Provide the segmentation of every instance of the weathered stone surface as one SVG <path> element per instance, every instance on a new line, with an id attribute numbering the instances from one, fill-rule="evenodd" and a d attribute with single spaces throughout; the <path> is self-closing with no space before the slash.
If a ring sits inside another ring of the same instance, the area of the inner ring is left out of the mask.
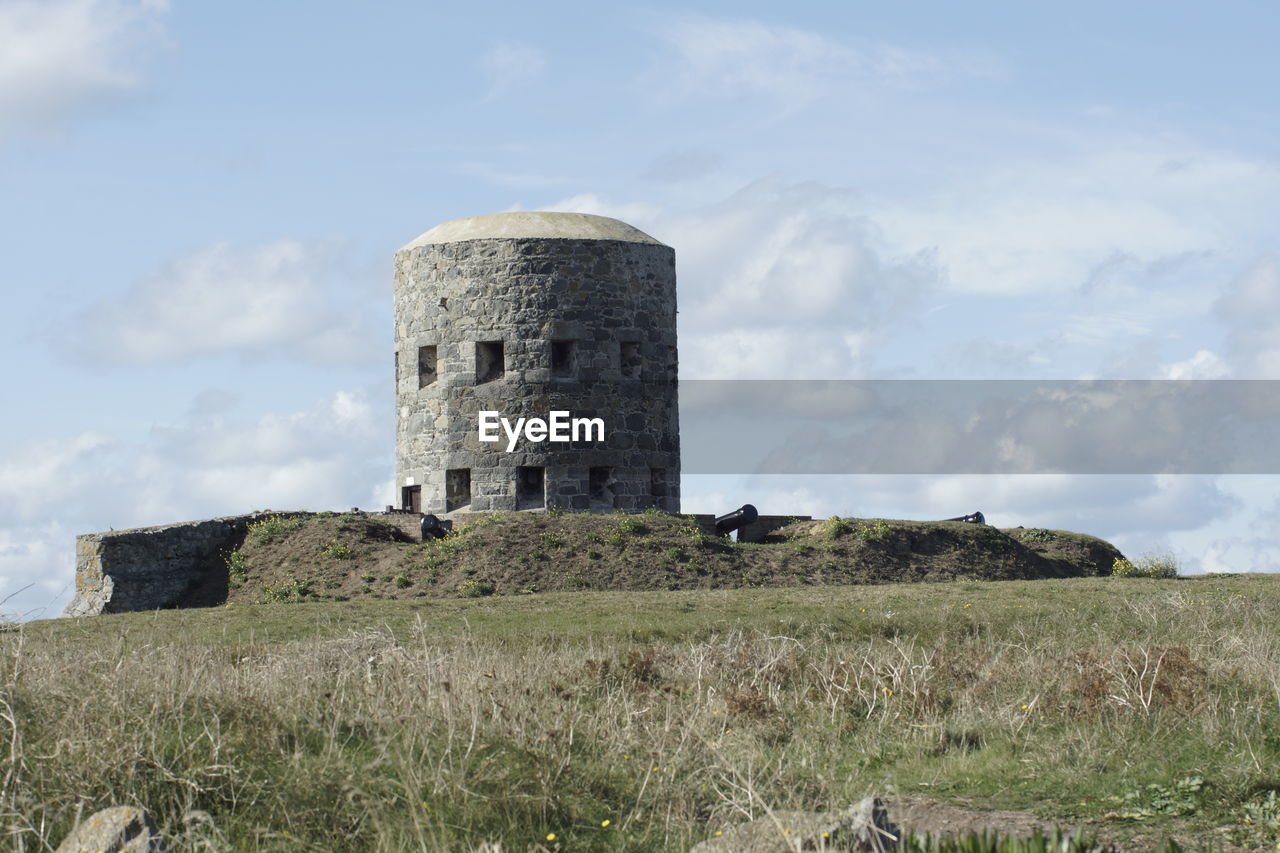
<path id="1" fill-rule="evenodd" d="M 854 851 L 861 853 L 897 850 L 901 830 L 891 821 L 882 801 L 870 796 L 844 812 L 821 813 L 798 811 L 780 811 L 734 827 L 691 848 L 690 853 L 791 853 L 795 851 Z"/>
<path id="2" fill-rule="evenodd" d="M 169 853 L 151 816 L 144 810 L 129 806 L 118 806 L 99 811 L 80 823 L 57 849 L 55 853 Z"/>
<path id="3" fill-rule="evenodd" d="M 476 216 L 453 220 L 434 227 L 409 244 L 406 249 L 430 243 L 442 243 L 481 239 L 594 239 L 661 244 L 650 236 L 619 220 L 590 214 L 535 211 L 517 212 Z"/>
<path id="4" fill-rule="evenodd" d="M 226 598 L 228 578 L 224 555 L 242 543 L 249 522 L 273 513 L 259 513 L 200 521 L 81 535 L 76 538 L 76 592 L 62 616 L 78 616 L 177 607 L 205 606 L 219 603 Z"/>
<path id="5" fill-rule="evenodd" d="M 439 225 L 400 250 L 395 256 L 395 288 L 398 488 L 420 489 L 420 510 L 434 514 L 557 507 L 569 510 L 679 510 L 679 438 L 678 434 L 675 259 L 672 249 L 618 220 L 580 214 L 533 212 L 469 218 Z M 552 410 L 604 421 L 605 442 L 520 442 L 512 453 L 505 452 L 506 442 L 479 442 L 479 412 L 488 410 L 509 418 L 546 418 Z M 410 495 L 400 492 L 401 505 L 410 504 Z"/>

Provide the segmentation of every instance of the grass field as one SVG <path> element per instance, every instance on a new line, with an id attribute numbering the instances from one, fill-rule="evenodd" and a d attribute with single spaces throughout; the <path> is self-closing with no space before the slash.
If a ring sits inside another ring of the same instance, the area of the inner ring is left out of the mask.
<path id="1" fill-rule="evenodd" d="M 112 804 L 144 804 L 182 850 L 473 850 L 500 841 L 504 850 L 680 850 L 765 809 L 838 809 L 870 792 L 1034 811 L 1139 849 L 1174 834 L 1192 847 L 1234 845 L 1275 850 L 1280 829 L 1280 577 L 1237 576 L 1168 580 L 1110 578 L 658 592 L 584 592 L 460 599 L 247 605 L 31 623 L 0 632 L 0 799 L 10 850 L 51 850 L 81 815 Z"/>

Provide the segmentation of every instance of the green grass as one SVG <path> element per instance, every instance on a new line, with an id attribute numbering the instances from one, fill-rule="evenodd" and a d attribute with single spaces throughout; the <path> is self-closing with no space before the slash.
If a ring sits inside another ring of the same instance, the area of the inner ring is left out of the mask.
<path id="1" fill-rule="evenodd" d="M 334 559 L 345 560 L 353 559 L 355 555 L 353 550 L 349 545 L 335 540 L 330 540 L 322 549 L 322 553 L 326 556 Z"/>
<path id="2" fill-rule="evenodd" d="M 31 623 L 0 634 L 0 806 L 12 850 L 48 850 L 69 830 L 76 814 L 120 803 L 146 804 L 180 850 L 474 850 L 496 840 L 507 851 L 553 849 L 544 838 L 554 832 L 562 850 L 680 850 L 765 809 L 838 810 L 866 795 L 919 795 L 1034 811 L 1103 838 L 1179 836 L 1191 850 L 1197 840 L 1230 838 L 1269 848 L 1280 835 L 1280 579 L 1262 576 L 1167 580 L 1121 578 L 674 592 L 589 592 L 435 600 L 248 605 Z"/>
<path id="3" fill-rule="evenodd" d="M 275 514 L 265 516 L 256 521 L 250 522 L 247 526 L 247 540 L 256 543 L 265 543 L 283 534 L 301 527 L 306 521 L 306 517 Z"/>

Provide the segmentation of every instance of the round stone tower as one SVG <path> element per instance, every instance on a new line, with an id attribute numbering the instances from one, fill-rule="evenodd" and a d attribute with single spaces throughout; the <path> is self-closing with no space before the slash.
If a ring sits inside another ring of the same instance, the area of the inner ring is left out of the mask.
<path id="1" fill-rule="evenodd" d="M 611 218 L 574 213 L 522 212 L 464 218 L 438 225 L 395 253 L 397 433 L 396 479 L 402 508 L 431 513 L 558 508 L 573 511 L 637 511 L 652 507 L 677 513 L 679 504 L 675 251 L 633 227 Z"/>

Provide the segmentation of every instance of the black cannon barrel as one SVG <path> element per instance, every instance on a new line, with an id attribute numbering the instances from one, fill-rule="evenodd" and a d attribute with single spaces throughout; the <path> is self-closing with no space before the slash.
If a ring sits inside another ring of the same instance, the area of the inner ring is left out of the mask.
<path id="1" fill-rule="evenodd" d="M 745 504 L 740 508 L 715 519 L 715 528 L 721 535 L 726 535 L 758 519 L 758 511 L 752 504 Z"/>
<path id="2" fill-rule="evenodd" d="M 976 511 L 968 515 L 953 518 L 943 519 L 946 521 L 954 521 L 981 524 L 985 524 L 985 517 L 981 511 Z"/>
<path id="3" fill-rule="evenodd" d="M 438 517 L 433 514 L 426 514 L 421 518 L 420 525 L 423 542 L 439 538 L 444 538 L 450 531 L 452 527 L 452 521 L 441 521 Z"/>

